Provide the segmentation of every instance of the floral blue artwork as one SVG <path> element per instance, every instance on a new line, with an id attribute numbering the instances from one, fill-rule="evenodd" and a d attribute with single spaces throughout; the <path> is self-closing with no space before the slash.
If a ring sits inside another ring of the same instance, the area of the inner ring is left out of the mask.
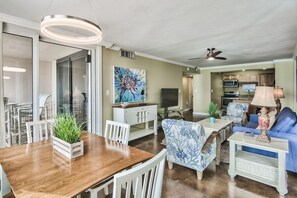
<path id="1" fill-rule="evenodd" d="M 126 68 L 114 66 L 114 103 L 127 102 L 142 102 L 146 100 L 146 74 L 145 70 L 137 69 Z"/>

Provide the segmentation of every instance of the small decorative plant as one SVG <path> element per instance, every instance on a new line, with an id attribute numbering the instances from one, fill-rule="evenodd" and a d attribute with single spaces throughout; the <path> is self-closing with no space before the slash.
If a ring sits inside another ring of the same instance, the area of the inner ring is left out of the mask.
<path id="1" fill-rule="evenodd" d="M 70 114 L 62 114 L 58 115 L 55 121 L 55 125 L 53 126 L 54 136 L 69 143 L 70 144 L 76 143 L 80 141 L 80 135 L 83 127 L 83 123 L 78 125 L 74 116 Z"/>
<path id="2" fill-rule="evenodd" d="M 208 111 L 211 117 L 214 117 L 216 112 L 218 108 L 217 104 L 213 102 L 212 101 L 209 105 Z"/>

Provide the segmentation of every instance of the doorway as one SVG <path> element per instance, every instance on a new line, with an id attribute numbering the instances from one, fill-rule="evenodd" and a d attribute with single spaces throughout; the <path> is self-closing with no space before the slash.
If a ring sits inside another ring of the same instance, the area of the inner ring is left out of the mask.
<path id="1" fill-rule="evenodd" d="M 188 111 L 193 110 L 193 75 L 191 74 L 186 74 L 188 75 L 183 75 L 182 81 L 183 89 L 183 107 L 184 111 Z"/>

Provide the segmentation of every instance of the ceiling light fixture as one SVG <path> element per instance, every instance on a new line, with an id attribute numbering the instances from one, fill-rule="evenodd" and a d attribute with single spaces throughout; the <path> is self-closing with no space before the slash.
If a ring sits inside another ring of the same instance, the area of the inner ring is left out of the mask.
<path id="1" fill-rule="evenodd" d="M 102 37 L 102 33 L 100 27 L 94 23 L 88 20 L 73 16 L 65 15 L 49 15 L 42 18 L 41 23 L 41 31 L 46 37 L 65 43 L 76 44 L 80 45 L 97 44 L 101 41 Z M 53 0 L 52 0 L 48 8 L 48 10 L 51 4 L 52 4 Z M 93 8 L 88 0 L 91 9 Z M 97 22 L 95 15 L 94 16 L 97 24 Z"/>
<path id="2" fill-rule="evenodd" d="M 26 72 L 26 69 L 23 68 L 13 67 L 4 66 L 3 69 L 3 71 L 10 72 Z"/>
<path id="3" fill-rule="evenodd" d="M 11 78 L 7 76 L 3 76 L 3 79 L 7 80 Z"/>
<path id="4" fill-rule="evenodd" d="M 87 20 L 72 16 L 62 15 L 49 15 L 51 16 L 46 16 L 42 19 L 41 26 L 41 32 L 46 36 L 55 40 L 62 42 L 74 44 L 96 44 L 100 42 L 102 38 L 102 34 L 101 30 L 99 26 Z M 70 32 L 65 30 L 62 31 L 57 28 L 70 28 L 74 30 L 74 32 Z"/>
<path id="5" fill-rule="evenodd" d="M 213 60 L 216 58 L 212 57 L 208 57 L 208 60 L 212 61 Z"/>

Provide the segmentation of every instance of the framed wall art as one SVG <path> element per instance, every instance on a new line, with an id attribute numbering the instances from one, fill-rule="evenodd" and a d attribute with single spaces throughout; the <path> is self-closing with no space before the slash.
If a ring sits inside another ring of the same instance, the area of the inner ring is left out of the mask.
<path id="1" fill-rule="evenodd" d="M 142 102 L 146 101 L 146 71 L 141 69 L 136 69 L 114 66 L 114 70 L 113 83 L 114 87 L 113 96 L 113 102 L 115 103 L 128 102 Z"/>

